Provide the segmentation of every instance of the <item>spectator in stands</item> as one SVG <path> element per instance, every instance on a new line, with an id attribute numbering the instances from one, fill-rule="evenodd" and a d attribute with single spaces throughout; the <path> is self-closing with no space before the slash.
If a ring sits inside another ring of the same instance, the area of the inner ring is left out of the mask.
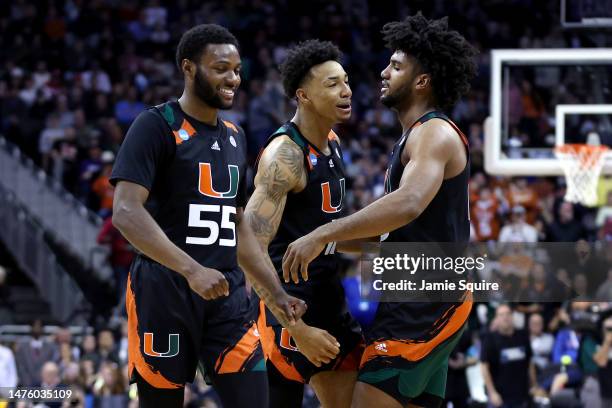
<path id="1" fill-rule="evenodd" d="M 533 354 L 533 361 L 538 372 L 545 370 L 551 362 L 551 358 L 554 341 L 554 337 L 551 334 L 544 331 L 544 320 L 541 314 L 535 313 L 530 316 L 528 322 L 530 342 Z"/>
<path id="2" fill-rule="evenodd" d="M 14 353 L 10 348 L 0 343 L 0 397 L 8 395 L 3 395 L 1 389 L 4 387 L 16 387 L 18 383 L 18 379 Z"/>
<path id="3" fill-rule="evenodd" d="M 102 151 L 97 142 L 94 142 L 89 148 L 87 158 L 82 161 L 79 173 L 79 182 L 80 186 L 79 190 L 79 194 L 81 198 L 91 203 L 91 199 L 90 195 L 92 187 L 92 183 L 101 170 L 102 168 L 102 159 L 101 161 Z"/>
<path id="4" fill-rule="evenodd" d="M 490 187 L 489 189 L 485 184 L 480 191 L 475 200 L 470 207 L 471 211 L 472 221 L 476 235 L 478 241 L 496 240 L 498 238 L 500 227 L 498 211 L 499 211 L 499 203 L 495 196 L 492 193 Z"/>
<path id="5" fill-rule="evenodd" d="M 49 154 L 51 161 L 49 170 L 54 179 L 62 183 L 70 191 L 74 192 L 74 187 L 76 183 L 78 175 L 78 146 L 76 140 L 76 135 L 73 128 L 67 128 L 64 133 L 64 137 L 55 141 L 52 146 L 51 150 Z"/>
<path id="6" fill-rule="evenodd" d="M 112 84 L 109 76 L 100 66 L 99 61 L 94 60 L 91 64 L 91 69 L 82 73 L 80 77 L 81 84 L 85 90 L 90 91 L 94 91 L 103 93 L 107 94 L 111 93 L 112 89 Z"/>
<path id="7" fill-rule="evenodd" d="M 61 355 L 62 351 L 61 348 L 63 347 L 66 349 L 65 352 L 70 354 L 72 360 L 78 359 L 80 355 L 80 351 L 77 347 L 72 344 L 72 334 L 69 328 L 61 327 L 57 329 L 54 335 L 56 344 Z"/>
<path id="8" fill-rule="evenodd" d="M 522 206 L 526 212 L 526 222 L 532 225 L 535 221 L 538 210 L 538 197 L 533 188 L 529 186 L 526 178 L 518 178 L 515 182 L 511 182 L 508 187 L 507 198 L 509 205 L 513 207 L 518 206 Z"/>
<path id="9" fill-rule="evenodd" d="M 99 372 L 98 377 L 94 384 L 93 392 L 96 398 L 96 406 L 103 408 L 121 408 L 125 407 L 127 400 L 125 380 L 121 371 L 116 363 L 106 362 L 102 364 Z"/>
<path id="10" fill-rule="evenodd" d="M 495 407 L 526 407 L 530 400 L 530 393 L 540 392 L 537 386 L 535 366 L 531 360 L 532 352 L 529 338 L 526 332 L 515 330 L 512 319 L 512 310 L 509 305 L 503 304 L 498 307 L 491 327 L 491 331 L 485 335 L 481 353 L 482 373 L 490 403 Z"/>
<path id="11" fill-rule="evenodd" d="M 64 388 L 64 386 L 61 382 L 60 371 L 58 366 L 55 362 L 49 361 L 42 366 L 40 373 L 41 382 L 33 385 L 36 387 L 40 387 L 46 389 L 51 390 L 59 388 Z M 61 401 L 45 401 L 45 406 L 49 408 L 59 408 L 63 405 Z"/>
<path id="12" fill-rule="evenodd" d="M 75 140 L 77 144 L 77 148 L 80 150 L 85 150 L 94 141 L 100 136 L 100 132 L 93 126 L 88 122 L 85 113 L 85 111 L 80 107 L 74 111 L 74 124 L 73 128 L 75 133 Z"/>
<path id="13" fill-rule="evenodd" d="M 97 196 L 98 204 L 98 215 L 103 218 L 106 218 L 111 215 L 113 204 L 114 188 L 109 181 L 115 156 L 111 151 L 104 151 L 101 156 L 102 169 L 99 174 L 95 179 L 92 185 L 92 192 Z"/>
<path id="14" fill-rule="evenodd" d="M 274 132 L 280 124 L 274 114 L 273 107 L 265 91 L 263 83 L 259 80 L 252 80 L 250 90 L 253 96 L 248 105 L 248 114 L 249 132 L 247 133 L 249 149 L 252 155 L 258 152 L 272 132 Z"/>
<path id="15" fill-rule="evenodd" d="M 499 243 L 512 242 L 516 242 L 533 243 L 538 241 L 538 233 L 536 228 L 526 222 L 526 212 L 524 207 L 517 205 L 512 208 L 511 222 L 503 227 L 502 228 L 499 235 Z"/>
<path id="16" fill-rule="evenodd" d="M 559 330 L 555 338 L 555 342 L 553 347 L 552 362 L 557 368 L 557 372 L 551 376 L 543 383 L 543 387 L 549 391 L 551 396 L 553 396 L 565 388 L 578 386 L 582 380 L 583 376 L 582 370 L 579 364 L 579 354 L 583 333 L 576 329 L 586 316 L 586 311 L 589 306 L 588 302 L 571 302 L 569 305 L 570 310 L 569 317 L 569 324 Z"/>
<path id="17" fill-rule="evenodd" d="M 607 318 L 603 321 L 602 330 L 602 342 L 597 347 L 596 353 L 594 354 L 593 359 L 599 368 L 598 373 L 599 382 L 602 401 L 602 407 L 612 407 L 612 316 Z"/>
<path id="18" fill-rule="evenodd" d="M 97 370 L 101 361 L 101 357 L 97 350 L 97 341 L 95 335 L 88 334 L 83 337 L 81 345 L 81 362 L 91 362 L 91 366 L 93 367 L 93 370 Z"/>
<path id="19" fill-rule="evenodd" d="M 535 302 L 531 304 L 538 304 L 540 307 L 535 310 L 524 310 L 525 313 L 541 312 L 544 308 L 542 303 L 550 302 L 554 300 L 554 294 L 553 287 L 549 281 L 547 272 L 544 264 L 537 262 L 532 265 L 532 267 L 529 275 L 527 278 L 529 281 L 529 285 L 524 295 L 522 294 L 518 299 L 524 302 Z M 553 316 L 546 315 L 545 318 L 549 318 Z"/>
<path id="20" fill-rule="evenodd" d="M 144 110 L 145 106 L 143 103 L 138 100 L 138 91 L 134 86 L 130 86 L 127 92 L 127 97 L 118 101 L 115 108 L 115 117 L 122 126 L 127 128 L 136 117 L 140 113 Z"/>
<path id="21" fill-rule="evenodd" d="M 588 300 L 589 296 L 588 291 L 588 281 L 586 275 L 582 273 L 577 273 L 573 279 L 573 283 L 572 287 L 574 291 L 577 295 L 576 300 Z"/>
<path id="22" fill-rule="evenodd" d="M 583 239 L 579 239 L 574 246 L 574 255 L 566 265 L 571 275 L 575 277 L 580 274 L 584 276 L 586 282 L 584 292 L 579 292 L 583 295 L 587 295 L 591 296 L 595 294 L 598 288 L 607 278 L 607 268 L 604 261 L 595 251 L 591 244 Z"/>
<path id="23" fill-rule="evenodd" d="M 31 338 L 23 341 L 17 344 L 15 357 L 16 357 L 19 379 L 22 386 L 31 386 L 42 381 L 40 376 L 41 369 L 46 362 L 54 360 L 58 355 L 58 350 L 56 345 L 43 338 L 42 323 L 40 319 L 35 319 L 31 326 Z"/>
<path id="24" fill-rule="evenodd" d="M 115 344 L 114 336 L 111 330 L 107 329 L 104 329 L 99 332 L 98 337 L 98 352 L 101 358 L 101 362 L 110 362 L 119 363 L 119 359 L 117 350 Z"/>
<path id="25" fill-rule="evenodd" d="M 554 242 L 575 242 L 584 237 L 585 236 L 584 229 L 580 221 L 576 220 L 574 216 L 574 208 L 572 203 L 563 201 L 559 207 L 558 212 L 558 217 L 549 227 L 547 234 L 550 240 Z"/>
<path id="26" fill-rule="evenodd" d="M 72 361 L 64 366 L 62 370 L 61 379 L 62 377 L 62 383 L 69 387 L 82 387 L 84 384 L 84 373 L 82 373 L 78 362 Z"/>
<path id="27" fill-rule="evenodd" d="M 46 128 L 41 132 L 39 140 L 39 153 L 42 159 L 42 167 L 46 170 L 50 170 L 51 160 L 51 152 L 53 145 L 56 141 L 64 138 L 66 134 L 66 130 L 60 125 L 59 116 L 54 113 L 49 115 Z"/>

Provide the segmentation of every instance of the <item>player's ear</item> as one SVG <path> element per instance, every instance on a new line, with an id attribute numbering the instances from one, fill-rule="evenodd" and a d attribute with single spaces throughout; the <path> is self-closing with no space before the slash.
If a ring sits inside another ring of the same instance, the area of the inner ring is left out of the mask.
<path id="1" fill-rule="evenodd" d="M 425 89 L 430 85 L 431 81 L 431 76 L 428 74 L 421 74 L 417 76 L 416 81 L 416 88 L 417 90 L 421 90 Z"/>
<path id="2" fill-rule="evenodd" d="M 184 75 L 190 79 L 192 79 L 195 77 L 195 73 L 197 68 L 194 62 L 186 58 L 181 61 L 181 67 Z"/>
<path id="3" fill-rule="evenodd" d="M 305 89 L 301 88 L 298 88 L 296 91 L 296 96 L 298 103 L 303 103 L 301 104 L 309 103 L 310 101 Z"/>

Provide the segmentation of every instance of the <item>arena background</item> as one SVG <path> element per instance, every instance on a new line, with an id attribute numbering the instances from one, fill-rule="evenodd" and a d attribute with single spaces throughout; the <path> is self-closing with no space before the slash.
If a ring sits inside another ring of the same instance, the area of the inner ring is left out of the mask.
<path id="1" fill-rule="evenodd" d="M 182 32 L 196 24 L 215 22 L 228 28 L 240 39 L 244 78 L 233 108 L 222 115 L 246 129 L 252 160 L 265 138 L 294 113 L 295 105 L 283 95 L 277 67 L 290 45 L 312 37 L 335 42 L 345 54 L 344 64 L 353 92 L 353 114 L 350 122 L 336 129 L 343 143 L 348 173 L 347 198 L 351 212 L 360 209 L 384 193 L 383 180 L 391 147 L 402 132 L 394 113 L 379 103 L 380 74 L 390 55 L 383 45 L 380 30 L 383 24 L 420 11 L 427 17 L 449 16 L 450 26 L 460 31 L 478 50 L 478 73 L 471 90 L 448 114 L 469 137 L 472 164 L 471 191 L 472 241 L 606 241 L 612 238 L 612 195 L 608 199 L 609 181 L 601 182 L 597 207 L 563 203 L 566 183 L 558 166 L 545 178 L 537 163 L 554 155 L 557 105 L 611 105 L 612 97 L 612 51 L 601 49 L 612 46 L 612 2 L 608 0 L 312 1 L 174 1 L 102 0 L 0 1 L 0 387 L 29 386 L 60 383 L 78 389 L 74 406 L 135 407 L 135 394 L 126 381 L 127 338 L 122 299 L 127 271 L 134 253 L 110 222 L 113 191 L 108 179 L 115 155 L 131 122 L 144 108 L 180 96 L 183 82 L 174 63 L 174 51 Z M 598 380 L 603 371 L 592 362 L 593 349 L 603 340 L 598 322 L 610 311 L 611 302 L 512 303 L 516 329 L 529 330 L 528 319 L 534 312 L 543 314 L 543 334 L 531 336 L 551 346 L 538 348 L 538 370 L 549 376 L 562 371 L 560 356 L 573 352 L 581 380 L 563 387 L 563 402 L 589 407 L 605 407 L 599 395 L 606 392 Z M 487 405 L 478 360 L 482 338 L 495 328 L 495 303 L 476 305 L 467 331 L 451 361 L 447 391 L 452 407 Z M 597 132 L 603 143 L 612 142 L 611 111 L 579 113 L 565 121 L 565 140 L 584 143 L 588 133 Z M 563 49 L 558 60 L 525 62 L 518 51 L 509 66 L 499 65 L 504 82 L 495 96 L 491 91 L 493 49 Z M 375 307 L 360 300 L 357 261 L 347 257 L 345 286 L 351 311 L 366 325 Z M 187 390 L 186 407 L 220 407 L 216 394 L 199 379 Z M 587 284 L 589 292 L 612 291 L 612 272 L 597 285 Z M 484 124 L 496 103 L 501 104 L 499 122 Z M 584 49 L 599 48 L 604 55 L 594 63 Z M 504 168 L 506 158 L 535 160 Z M 304 407 L 319 406 L 312 392 L 307 392 Z M 586 326 L 573 324 L 577 318 L 594 323 Z M 484 164 L 494 156 L 499 160 L 491 167 Z M 528 373 L 514 372 L 516 379 Z"/>

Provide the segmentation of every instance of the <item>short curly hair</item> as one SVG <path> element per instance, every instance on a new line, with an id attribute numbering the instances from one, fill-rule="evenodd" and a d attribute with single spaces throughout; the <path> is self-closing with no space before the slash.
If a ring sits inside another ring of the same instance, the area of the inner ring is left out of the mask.
<path id="1" fill-rule="evenodd" d="M 289 98 L 294 98 L 297 90 L 308 76 L 311 68 L 315 66 L 331 60 L 339 62 L 341 61 L 342 54 L 338 47 L 329 41 L 322 41 L 315 39 L 301 42 L 289 50 L 286 58 L 281 65 L 280 69 L 283 86 L 286 94 Z"/>
<path id="2" fill-rule="evenodd" d="M 399 50 L 416 59 L 423 72 L 431 75 L 431 82 L 436 105 L 441 109 L 447 111 L 451 109 L 460 97 L 467 93 L 470 88 L 470 82 L 476 74 L 476 65 L 474 60 L 477 50 L 467 42 L 461 34 L 448 28 L 448 18 L 446 17 L 436 20 L 428 20 L 419 11 L 416 15 L 408 17 L 402 21 L 386 23 L 383 27 L 382 32 L 386 47 L 393 51 Z"/>
<path id="3" fill-rule="evenodd" d="M 179 72 L 181 69 L 181 63 L 183 59 L 188 59 L 195 62 L 200 58 L 205 49 L 208 44 L 231 44 L 239 48 L 238 42 L 235 36 L 225 28 L 219 25 L 213 24 L 200 24 L 190 29 L 183 34 L 177 47 L 176 56 L 176 62 Z"/>

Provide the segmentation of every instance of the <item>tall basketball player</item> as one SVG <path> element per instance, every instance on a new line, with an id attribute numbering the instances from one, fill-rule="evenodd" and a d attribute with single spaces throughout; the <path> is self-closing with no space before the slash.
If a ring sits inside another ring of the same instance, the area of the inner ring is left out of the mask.
<path id="1" fill-rule="evenodd" d="M 468 197 L 469 155 L 466 137 L 443 112 L 448 112 L 459 97 L 468 92 L 470 79 L 475 75 L 474 50 L 458 32 L 449 30 L 446 19 L 429 20 L 419 13 L 402 21 L 385 24 L 382 31 L 388 48 L 393 52 L 388 65 L 382 72 L 381 102 L 396 111 L 404 132 L 394 147 L 387 173 L 386 195 L 357 213 L 320 227 L 290 245 L 283 260 L 285 278 L 299 279 L 299 273 L 307 277 L 309 263 L 331 242 L 378 236 L 389 232 L 388 241 L 401 242 L 453 242 L 466 243 L 469 239 Z M 353 408 L 369 407 L 392 408 L 410 406 L 438 407 L 444 396 L 449 355 L 460 336 L 471 308 L 471 298 L 455 303 L 380 303 L 373 325 L 366 332 L 366 348 L 361 361 L 359 376 L 353 397 Z"/>
<path id="2" fill-rule="evenodd" d="M 326 223 L 337 219 L 345 214 L 345 175 L 340 144 L 331 126 L 349 119 L 351 114 L 351 90 L 348 83 L 348 76 L 339 62 L 341 52 L 331 43 L 310 39 L 291 49 L 280 70 L 286 94 L 297 101 L 297 110 L 293 119 L 282 126 L 270 137 L 259 159 L 254 192 L 245 210 L 245 214 L 262 247 L 269 252 L 268 262 L 275 267 L 280 277 L 282 258 L 289 243 Z M 301 407 L 304 383 L 310 383 L 324 407 L 349 407 L 363 345 L 358 325 L 347 312 L 343 289 L 339 276 L 337 256 L 331 247 L 312 261 L 310 280 L 300 285 L 285 282 L 284 287 L 287 292 L 306 301 L 309 308 L 301 321 L 286 330 L 262 307 L 258 325 L 268 360 L 271 406 L 281 408 Z"/>
<path id="3" fill-rule="evenodd" d="M 138 385 L 140 407 L 183 407 L 183 384 L 193 381 L 198 361 L 227 407 L 268 407 L 268 386 L 261 344 L 245 287 L 244 275 L 238 267 L 238 259 L 281 324 L 289 325 L 303 313 L 303 302 L 285 294 L 275 271 L 262 261 L 263 254 L 247 222 L 242 222 L 242 209 L 245 205 L 246 143 L 243 131 L 234 124 L 217 119 L 218 110 L 230 108 L 240 81 L 241 63 L 236 38 L 224 28 L 216 25 L 199 25 L 187 31 L 179 42 L 176 59 L 185 81 L 184 92 L 177 102 L 168 102 L 141 113 L 131 126 L 118 155 L 111 178 L 116 185 L 113 222 L 122 233 L 140 252 L 133 264 L 129 275 L 126 304 L 128 312 L 129 375 Z"/>

